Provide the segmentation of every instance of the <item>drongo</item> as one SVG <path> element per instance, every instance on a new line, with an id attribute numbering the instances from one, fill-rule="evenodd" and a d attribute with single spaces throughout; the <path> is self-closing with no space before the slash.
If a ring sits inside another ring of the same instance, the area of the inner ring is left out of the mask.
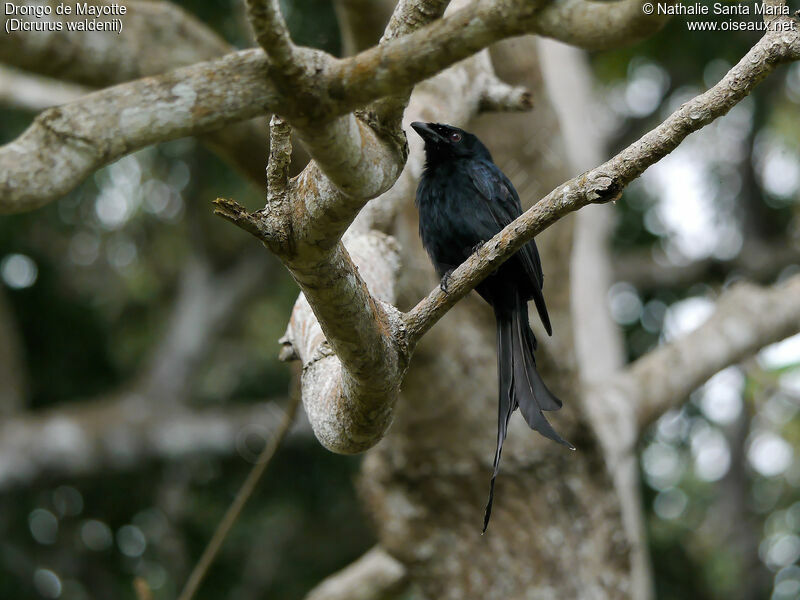
<path id="1" fill-rule="evenodd" d="M 461 129 L 443 124 L 415 122 L 410 126 L 424 139 L 426 163 L 417 191 L 416 200 L 419 213 L 419 229 L 422 242 L 442 280 L 442 288 L 446 293 L 449 274 L 477 249 L 522 213 L 518 194 L 509 179 L 494 163 L 488 150 L 476 136 Z M 496 319 L 499 398 L 497 444 L 483 528 L 485 533 L 491 513 L 495 480 L 510 417 L 518 407 L 529 426 L 544 436 L 573 449 L 549 424 L 542 412 L 558 410 L 563 404 L 546 386 L 537 371 L 534 357 L 537 341 L 529 326 L 528 301 L 533 300 L 545 329 L 550 336 L 552 329 L 542 291 L 543 275 L 539 253 L 535 242 L 531 240 L 476 287 L 476 292 L 493 307 Z"/>

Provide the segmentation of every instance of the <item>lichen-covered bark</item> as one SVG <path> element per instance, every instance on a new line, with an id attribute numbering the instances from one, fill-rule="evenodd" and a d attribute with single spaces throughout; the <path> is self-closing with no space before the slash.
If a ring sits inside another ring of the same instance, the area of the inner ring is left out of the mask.
<path id="1" fill-rule="evenodd" d="M 32 72 L 50 76 L 65 82 L 74 82 L 93 87 L 104 87 L 143 77 L 157 75 L 174 69 L 221 56 L 235 49 L 205 24 L 171 2 L 132 1 L 125 2 L 126 10 L 122 32 L 85 32 L 64 30 L 59 32 L 19 32 L 0 36 L 0 62 Z M 263 162 L 260 157 L 266 142 L 263 118 L 227 125 L 224 129 L 208 132 L 202 138 L 213 150 L 254 182 L 262 182 Z M 78 3 L 49 0 L 45 3 L 54 8 L 63 3 L 73 8 L 71 15 L 59 15 L 59 20 L 82 19 L 74 10 Z M 63 95 L 53 95 L 39 110 L 74 100 Z M 39 21 L 32 15 L 16 15 L 24 22 Z M 88 5 L 107 6 L 115 2 L 95 0 Z M 3 10 L 0 14 L 0 27 L 4 28 L 8 17 Z M 16 6 L 41 4 L 29 1 Z"/>
<path id="2" fill-rule="evenodd" d="M 211 131 L 227 124 L 256 116 L 275 101 L 275 91 L 264 78 L 263 52 L 246 51 L 220 59 L 216 64 L 220 68 L 233 68 L 241 79 L 250 81 L 253 87 L 246 90 L 220 87 L 208 63 L 202 63 L 153 78 L 146 78 L 102 90 L 73 103 L 44 111 L 20 137 L 0 148 L 0 212 L 17 212 L 38 207 L 68 192 L 99 167 L 144 146 L 187 135 Z"/>
<path id="3" fill-rule="evenodd" d="M 385 110 L 377 103 L 375 116 L 396 117 L 399 104 L 394 96 L 403 95 L 413 85 L 501 39 L 537 29 L 539 4 L 521 0 L 497 0 L 490 5 L 475 2 L 427 25 L 424 31 L 411 31 L 424 23 L 423 16 L 434 18 L 444 3 L 432 0 L 425 3 L 437 9 L 416 15 L 414 20 L 398 18 L 399 28 L 409 33 L 349 58 L 336 60 L 323 52 L 289 45 L 288 37 L 276 30 L 261 36 L 266 46 L 286 55 L 275 59 L 286 68 L 278 68 L 260 51 L 241 51 L 217 60 L 179 69 L 155 79 L 144 79 L 112 88 L 44 114 L 17 140 L 0 148 L 0 212 L 30 211 L 70 191 L 92 171 L 123 155 L 147 145 L 187 135 L 198 135 L 270 111 L 286 117 L 305 135 L 310 151 L 320 153 L 322 171 L 348 196 L 373 197 L 350 188 L 350 182 L 365 182 L 360 169 L 352 180 L 349 161 L 325 160 L 333 154 L 325 149 L 346 149 L 358 140 L 338 138 L 345 129 L 350 136 L 356 132 L 345 115 L 379 99 L 392 98 Z M 369 145 L 375 150 L 387 145 L 395 156 L 399 147 L 397 119 L 391 120 L 389 131 L 382 132 L 383 143 Z M 263 27 L 281 30 L 281 19 L 258 21 Z M 358 166 L 387 158 L 386 153 L 381 156 L 365 155 Z M 375 187 L 374 196 L 387 189 L 391 183 Z"/>

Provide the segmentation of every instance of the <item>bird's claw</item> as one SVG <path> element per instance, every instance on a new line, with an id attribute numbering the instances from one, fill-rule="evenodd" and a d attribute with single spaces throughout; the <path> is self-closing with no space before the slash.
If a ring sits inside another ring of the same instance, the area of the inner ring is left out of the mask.
<path id="1" fill-rule="evenodd" d="M 449 294 L 448 286 L 451 275 L 455 269 L 449 269 L 442 277 L 440 283 L 440 288 L 445 294 Z"/>
<path id="2" fill-rule="evenodd" d="M 480 241 L 471 248 L 470 254 L 474 254 L 478 252 L 478 251 L 485 243 L 485 241 Z"/>

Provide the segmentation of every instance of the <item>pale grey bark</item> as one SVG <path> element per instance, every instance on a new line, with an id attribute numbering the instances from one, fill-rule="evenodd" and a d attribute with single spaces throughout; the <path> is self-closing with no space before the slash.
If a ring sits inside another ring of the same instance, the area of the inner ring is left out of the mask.
<path id="1" fill-rule="evenodd" d="M 0 36 L 0 62 L 31 72 L 49 76 L 62 81 L 82 84 L 90 88 L 107 86 L 158 74 L 221 56 L 235 49 L 205 24 L 170 2 L 133 1 L 125 2 L 128 12 L 124 15 L 123 32 L 26 32 Z M 211 131 L 202 136 L 202 141 L 252 181 L 260 184 L 263 180 L 263 161 L 259 158 L 267 144 L 265 124 L 263 118 L 229 124 L 224 129 Z M 67 99 L 61 92 L 37 110 L 72 101 L 78 97 Z M 64 21 L 78 18 L 75 13 L 76 2 L 65 2 L 74 9 L 71 16 L 57 16 Z M 36 22 L 40 20 L 30 15 L 13 16 L 25 22 Z M 115 4 L 96 0 L 87 4 L 101 6 Z M 8 16 L 0 13 L 0 26 L 4 26 Z M 63 2 L 48 0 L 47 4 L 54 8 Z"/>
<path id="2" fill-rule="evenodd" d="M 632 363 L 621 377 L 613 380 L 614 387 L 625 390 L 625 394 L 632 399 L 640 429 L 671 408 L 682 403 L 692 390 L 698 387 L 713 374 L 751 355 L 764 346 L 797 333 L 800 329 L 800 275 L 795 275 L 785 281 L 770 288 L 762 288 L 746 283 L 737 283 L 721 296 L 714 314 L 698 329 L 675 341 L 654 350 Z"/>
<path id="3" fill-rule="evenodd" d="M 161 76 L 143 79 L 95 92 L 77 102 L 44 111 L 20 137 L 0 148 L 0 212 L 17 212 L 38 207 L 67 193 L 98 168 L 139 148 L 170 139 L 212 131 L 227 124 L 256 116 L 275 100 L 274 90 L 263 80 L 263 52 L 245 51 L 219 60 L 215 63 L 202 63 Z M 222 69 L 232 60 L 242 79 L 254 85 L 243 93 L 220 86 L 214 79 L 212 65 Z"/>
<path id="4" fill-rule="evenodd" d="M 22 72 L 18 70 L 0 65 L 0 104 L 14 108 L 33 112 L 37 112 L 56 105 L 72 102 L 89 93 L 89 90 L 81 86 Z"/>
<path id="5" fill-rule="evenodd" d="M 392 557 L 379 547 L 375 547 L 343 570 L 325 579 L 306 596 L 304 600 L 399 600 L 407 585 L 407 571 L 404 565 Z"/>
<path id="6" fill-rule="evenodd" d="M 473 3 L 417 31 L 393 39 L 350 58 L 337 60 L 321 52 L 298 47 L 293 53 L 292 84 L 283 94 L 266 78 L 271 62 L 260 52 L 242 51 L 218 60 L 179 69 L 165 76 L 124 84 L 92 95 L 79 103 L 45 112 L 19 139 L 0 148 L 0 212 L 15 212 L 33 209 L 70 191 L 91 172 L 120 156 L 147 145 L 187 135 L 198 135 L 269 111 L 289 118 L 305 143 L 314 148 L 326 176 L 332 179 L 345 194 L 354 193 L 355 186 L 367 185 L 357 194 L 367 199 L 386 191 L 400 171 L 395 164 L 405 158 L 402 139 L 396 133 L 381 136 L 346 114 L 377 99 L 398 94 L 457 61 L 467 57 L 499 39 L 538 29 L 538 5 L 522 0 L 498 0 L 493 4 Z M 382 181 L 367 179 L 382 174 Z M 342 159 L 333 149 L 345 151 Z"/>

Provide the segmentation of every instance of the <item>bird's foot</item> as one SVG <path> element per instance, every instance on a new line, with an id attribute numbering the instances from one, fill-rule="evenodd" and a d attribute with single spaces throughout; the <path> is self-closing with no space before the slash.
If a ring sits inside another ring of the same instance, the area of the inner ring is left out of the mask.
<path id="1" fill-rule="evenodd" d="M 452 274 L 455 269 L 448 269 L 442 277 L 440 283 L 440 288 L 445 294 L 449 294 L 448 287 L 449 281 Z"/>
<path id="2" fill-rule="evenodd" d="M 476 244 L 471 248 L 470 254 L 474 254 L 477 253 L 480 248 L 486 243 L 484 239 Z"/>

